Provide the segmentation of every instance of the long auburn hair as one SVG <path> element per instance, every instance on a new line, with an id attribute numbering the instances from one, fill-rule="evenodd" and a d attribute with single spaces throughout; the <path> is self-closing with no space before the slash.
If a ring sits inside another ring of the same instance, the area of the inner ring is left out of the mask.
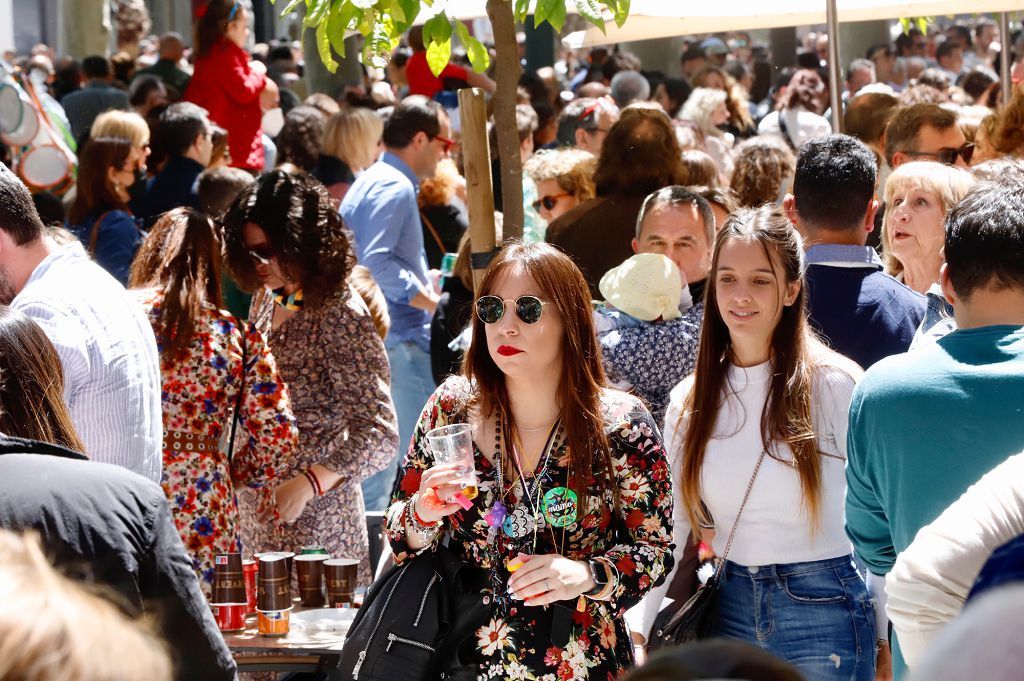
<path id="1" fill-rule="evenodd" d="M 38 324 L 26 315 L 9 307 L 0 305 L 0 432 L 11 436 L 35 440 L 58 445 L 85 454 L 85 446 L 78 435 L 65 402 L 63 370 L 59 357 L 54 347 Z"/>
<path id="2" fill-rule="evenodd" d="M 188 208 L 177 208 L 163 215 L 157 222 L 140 248 L 131 268 L 129 282 L 131 288 L 161 287 L 164 293 L 159 322 L 162 359 L 172 362 L 189 346 L 195 334 L 197 321 L 201 318 L 204 305 L 223 307 L 220 266 L 223 245 L 218 230 L 206 214 Z"/>
<path id="3" fill-rule="evenodd" d="M 128 210 L 127 204 L 118 197 L 108 179 L 108 169 L 112 167 L 123 169 L 130 155 L 133 144 L 130 139 L 119 137 L 96 137 L 89 140 L 79 153 L 79 163 L 76 196 L 68 214 L 68 222 L 72 225 L 80 225 L 90 216 L 98 216 L 109 210 Z"/>
<path id="4" fill-rule="evenodd" d="M 802 282 L 793 305 L 783 307 L 782 315 L 772 334 L 770 352 L 772 374 L 761 417 L 762 442 L 768 455 L 780 460 L 775 449 L 775 442 L 789 445 L 800 480 L 804 502 L 814 527 L 818 526 L 821 498 L 821 463 L 811 416 L 814 359 L 810 351 L 814 338 L 806 320 L 806 295 L 802 280 L 804 264 L 802 243 L 799 235 L 780 209 L 762 206 L 755 209 L 741 209 L 731 215 L 717 235 L 705 295 L 704 318 L 693 385 L 684 403 L 685 419 L 680 419 L 676 432 L 687 422 L 683 440 L 682 499 L 693 526 L 712 521 L 701 507 L 701 476 L 707 444 L 711 438 L 720 408 L 728 397 L 727 374 L 731 358 L 730 334 L 719 309 L 716 295 L 719 258 L 723 245 L 732 239 L 758 243 L 763 249 L 776 275 L 787 283 Z"/>
<path id="5" fill-rule="evenodd" d="M 562 368 L 557 397 L 569 455 L 569 487 L 578 494 L 580 508 L 585 508 L 587 492 L 618 491 L 600 401 L 606 381 L 592 319 L 589 289 L 582 274 L 569 257 L 554 247 L 544 243 L 513 243 L 503 248 L 488 268 L 477 292 L 477 297 L 491 294 L 500 281 L 512 270 L 519 269 L 531 276 L 541 289 L 540 294 L 549 299 L 562 318 L 564 333 L 562 341 Z M 472 341 L 463 361 L 463 375 L 474 384 L 474 392 L 466 407 L 478 408 L 481 415 L 502 414 L 503 442 L 510 442 L 515 425 L 504 376 L 489 354 L 484 323 L 474 313 Z"/>

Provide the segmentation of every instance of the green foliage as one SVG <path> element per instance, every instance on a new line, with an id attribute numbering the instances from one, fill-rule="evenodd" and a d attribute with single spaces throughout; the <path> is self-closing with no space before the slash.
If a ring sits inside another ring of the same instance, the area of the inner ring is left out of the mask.
<path id="1" fill-rule="evenodd" d="M 934 17 L 901 17 L 899 20 L 903 33 L 906 34 L 913 28 L 915 28 L 923 34 L 927 35 L 929 25 L 933 23 L 935 19 Z"/>
<path id="2" fill-rule="evenodd" d="M 365 63 L 379 67 L 384 66 L 402 36 L 413 25 L 423 6 L 432 7 L 434 0 L 289 0 L 280 15 L 287 15 L 305 5 L 303 25 L 315 29 L 318 52 L 326 68 L 332 72 L 337 68 L 336 54 L 344 58 L 344 37 L 355 30 L 364 36 L 363 58 Z M 427 62 L 433 73 L 438 76 L 451 59 L 453 33 L 465 49 L 473 69 L 481 73 L 490 67 L 491 57 L 486 47 L 471 34 L 463 22 L 451 19 L 442 11 L 425 22 L 423 29 L 424 44 L 427 48 Z M 617 26 L 621 27 L 629 14 L 631 0 L 574 0 L 576 11 L 591 24 L 605 31 L 605 9 L 610 13 Z M 547 22 L 560 32 L 566 21 L 565 0 L 537 0 L 534 16 L 535 26 Z M 524 23 L 530 9 L 530 0 L 503 0 L 511 5 L 517 20 Z"/>

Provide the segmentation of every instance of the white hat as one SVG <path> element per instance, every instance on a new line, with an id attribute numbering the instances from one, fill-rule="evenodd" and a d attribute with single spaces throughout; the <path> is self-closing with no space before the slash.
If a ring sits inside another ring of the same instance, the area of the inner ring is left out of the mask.
<path id="1" fill-rule="evenodd" d="M 644 321 L 653 321 L 660 318 L 667 321 L 681 316 L 679 309 L 682 287 L 681 272 L 674 262 L 662 254 L 647 253 L 632 256 L 621 265 L 608 271 L 600 281 L 599 290 L 607 302 L 628 315 Z"/>

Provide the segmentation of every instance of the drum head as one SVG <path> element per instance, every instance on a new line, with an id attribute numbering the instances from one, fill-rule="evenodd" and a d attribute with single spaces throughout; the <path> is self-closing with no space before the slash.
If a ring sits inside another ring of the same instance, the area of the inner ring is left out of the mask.
<path id="1" fill-rule="evenodd" d="M 23 146 L 32 142 L 35 138 L 39 130 L 40 125 L 37 112 L 25 96 L 20 96 L 19 100 L 22 112 L 22 117 L 18 126 L 12 132 L 0 134 L 0 138 L 5 143 L 12 146 Z"/>
<path id="2" fill-rule="evenodd" d="M 64 151 L 55 145 L 42 145 L 32 149 L 21 158 L 19 169 L 19 173 L 24 181 L 33 187 L 41 189 L 47 189 L 58 184 L 68 177 L 71 171 L 71 163 Z"/>
<path id="3" fill-rule="evenodd" d="M 23 115 L 23 109 L 17 88 L 5 83 L 0 83 L 0 133 L 6 134 L 15 131 L 21 123 Z"/>

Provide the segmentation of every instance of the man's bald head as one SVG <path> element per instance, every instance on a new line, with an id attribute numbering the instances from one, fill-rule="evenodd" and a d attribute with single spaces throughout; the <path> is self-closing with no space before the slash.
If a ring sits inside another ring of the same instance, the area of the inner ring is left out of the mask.
<path id="1" fill-rule="evenodd" d="M 184 54 L 184 43 L 181 35 L 175 32 L 169 32 L 162 35 L 159 42 L 159 48 L 160 58 L 176 62 L 180 60 Z"/>

